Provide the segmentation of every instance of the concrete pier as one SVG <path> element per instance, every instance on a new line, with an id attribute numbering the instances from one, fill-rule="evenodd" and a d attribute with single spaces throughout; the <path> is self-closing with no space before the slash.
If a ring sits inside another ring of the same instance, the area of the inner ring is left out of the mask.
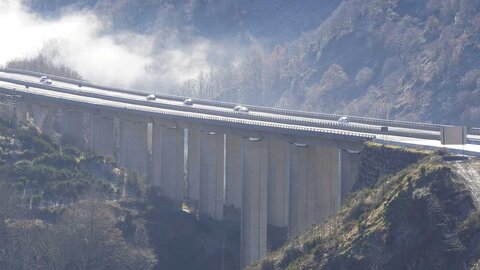
<path id="1" fill-rule="evenodd" d="M 78 111 L 71 109 L 63 109 L 61 116 L 61 132 L 62 140 L 66 143 L 70 143 L 78 147 L 84 147 L 84 129 L 83 116 L 83 112 Z"/>
<path id="2" fill-rule="evenodd" d="M 29 120 L 43 133 L 50 134 L 53 132 L 54 124 L 56 113 L 57 108 L 55 107 L 45 105 L 41 104 L 32 104 L 30 107 Z"/>
<path id="3" fill-rule="evenodd" d="M 341 191 L 340 164 L 339 148 L 330 148 L 316 147 L 315 160 L 313 163 L 316 169 L 316 177 L 317 183 L 316 196 L 317 194 L 316 202 L 317 216 L 314 222 L 318 224 L 334 213 L 340 208 L 341 200 Z"/>
<path id="4" fill-rule="evenodd" d="M 238 136 L 228 135 L 226 137 L 226 162 L 225 193 L 225 205 L 234 207 L 240 209 L 242 204 L 242 185 L 243 171 L 242 167 L 243 157 L 242 138 Z"/>
<path id="5" fill-rule="evenodd" d="M 312 224 L 318 224 L 340 207 L 341 191 L 340 171 L 339 162 L 339 150 L 335 148 L 327 148 L 316 146 L 300 146 L 292 145 L 290 149 L 290 199 L 289 234 L 294 235 L 302 232 L 309 228 Z"/>
<path id="6" fill-rule="evenodd" d="M 257 141 L 251 141 L 248 139 L 244 139 L 243 164 L 243 176 L 241 220 L 241 261 L 242 267 L 246 266 L 266 255 L 267 249 L 267 218 L 268 193 L 267 189 L 268 185 L 268 142 L 259 140 Z"/>
<path id="7" fill-rule="evenodd" d="M 169 198 L 178 201 L 183 201 L 185 189 L 184 172 L 184 128 L 170 127 L 164 125 L 159 121 L 154 123 L 153 128 L 152 155 L 153 167 L 152 166 L 153 176 L 152 174 L 153 185 L 161 188 L 164 195 Z"/>
<path id="8" fill-rule="evenodd" d="M 201 152 L 200 157 L 200 178 L 199 209 L 200 215 L 210 217 L 219 221 L 223 219 L 224 186 L 224 134 L 210 133 L 206 132 L 203 133 L 200 148 Z"/>
<path id="9" fill-rule="evenodd" d="M 201 149 L 201 143 L 202 135 L 200 131 L 189 129 L 188 132 L 188 143 L 187 166 L 187 198 L 193 201 L 198 201 L 200 197 L 200 171 Z"/>
<path id="10" fill-rule="evenodd" d="M 354 183 L 357 179 L 359 173 L 359 169 L 361 160 L 361 156 L 359 152 L 354 152 L 350 153 L 345 150 L 340 150 L 341 180 L 342 185 L 341 188 L 341 203 L 347 198 L 350 193 Z"/>
<path id="11" fill-rule="evenodd" d="M 96 153 L 100 155 L 114 157 L 115 151 L 115 141 L 114 122 L 114 118 L 109 116 L 103 115 L 95 115 L 91 114 L 90 117 L 90 129 L 89 148 Z"/>
<path id="12" fill-rule="evenodd" d="M 16 119 L 18 124 L 19 123 L 26 122 L 27 120 L 29 104 L 23 99 L 19 98 L 15 98 L 17 99 L 12 103 L 15 104 L 14 112 L 14 116 Z"/>
<path id="13" fill-rule="evenodd" d="M 289 213 L 290 187 L 290 146 L 288 143 L 281 141 L 268 141 L 268 161 L 269 159 L 268 169 L 268 224 L 280 227 L 288 227 Z"/>
<path id="14" fill-rule="evenodd" d="M 120 122 L 120 164 L 130 170 L 134 170 L 140 175 L 144 176 L 147 175 L 148 154 L 147 139 L 147 121 L 133 120 L 121 119 Z"/>

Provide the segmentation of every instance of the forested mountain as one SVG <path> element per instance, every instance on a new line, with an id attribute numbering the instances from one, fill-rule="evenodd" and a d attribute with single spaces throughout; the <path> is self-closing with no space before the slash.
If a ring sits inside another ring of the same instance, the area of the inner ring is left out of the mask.
<path id="1" fill-rule="evenodd" d="M 187 81 L 175 91 L 181 94 L 234 101 L 325 112 L 408 120 L 480 126 L 480 0 L 387 0 L 297 1 L 205 1 L 117 1 L 101 0 L 77 1 L 73 0 L 47 1 L 27 0 L 27 4 L 35 11 L 47 17 L 54 17 L 65 12 L 77 9 L 91 9 L 114 31 L 132 31 L 152 34 L 157 37 L 157 49 L 161 51 L 166 42 L 164 37 L 170 37 L 180 42 L 199 37 L 214 41 L 232 40 L 247 47 L 240 61 L 213 67 L 209 72 L 201 72 L 196 79 Z"/>

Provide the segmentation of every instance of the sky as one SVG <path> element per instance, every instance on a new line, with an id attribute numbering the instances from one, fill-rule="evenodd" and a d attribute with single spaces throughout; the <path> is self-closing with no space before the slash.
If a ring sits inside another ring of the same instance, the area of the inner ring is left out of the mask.
<path id="1" fill-rule="evenodd" d="M 170 44 L 162 44 L 162 49 L 157 49 L 155 41 L 163 37 L 145 35 L 129 32 L 111 32 L 91 10 L 81 10 L 64 12 L 60 17 L 53 19 L 46 19 L 32 13 L 17 0 L 0 0 L 0 34 L 1 38 L 0 47 L 0 67 L 12 60 L 34 57 L 41 53 L 50 57 L 54 63 L 63 64 L 79 73 L 82 78 L 93 82 L 126 87 L 141 87 L 145 88 L 168 87 L 177 87 L 187 80 L 195 78 L 199 73 L 211 71 L 219 62 L 233 61 L 231 51 L 240 51 L 227 45 L 216 43 L 201 37 L 196 37 L 187 43 L 179 43 L 176 38 L 164 37 Z"/>

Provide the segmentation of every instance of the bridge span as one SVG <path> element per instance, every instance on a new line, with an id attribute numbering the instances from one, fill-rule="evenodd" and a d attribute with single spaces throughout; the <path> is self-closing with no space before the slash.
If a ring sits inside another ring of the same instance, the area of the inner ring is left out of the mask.
<path id="1" fill-rule="evenodd" d="M 38 73 L 8 69 L 0 72 L 0 115 L 21 122 L 31 122 L 46 134 L 60 133 L 63 140 L 105 156 L 111 156 L 123 166 L 145 177 L 165 196 L 177 202 L 178 206 L 187 201 L 197 205 L 201 218 L 224 219 L 225 207 L 238 209 L 240 213 L 241 235 L 241 262 L 243 267 L 266 255 L 269 225 L 284 228 L 288 235 L 300 233 L 336 212 L 350 191 L 358 171 L 360 159 L 359 153 L 365 141 L 378 140 L 386 143 L 412 145 L 433 148 L 445 148 L 438 144 L 440 125 L 351 117 L 351 123 L 337 123 L 338 116 L 286 110 L 249 105 L 250 113 L 232 111 L 234 104 L 222 102 L 194 99 L 192 105 L 183 105 L 183 97 L 158 94 L 156 100 L 146 100 L 146 93 L 132 90 L 104 86 L 53 76 L 53 85 L 40 84 Z M 480 154 L 480 145 L 468 144 L 463 146 L 449 146 L 449 150 Z M 479 139 L 479 129 L 470 129 L 468 139 L 472 141 Z"/>

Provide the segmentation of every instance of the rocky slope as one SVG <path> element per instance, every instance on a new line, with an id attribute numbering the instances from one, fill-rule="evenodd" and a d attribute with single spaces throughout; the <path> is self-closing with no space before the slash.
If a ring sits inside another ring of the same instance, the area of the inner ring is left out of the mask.
<path id="1" fill-rule="evenodd" d="M 480 213 L 476 203 L 476 193 L 472 193 L 471 183 L 473 179 L 458 170 L 459 166 L 472 168 L 471 173 L 478 173 L 479 159 L 463 163 L 442 161 L 441 157 L 434 155 L 397 173 L 380 181 L 370 188 L 366 187 L 353 193 L 342 210 L 328 221 L 316 227 L 298 238 L 290 240 L 288 244 L 270 255 L 262 262 L 252 267 L 252 269 L 477 269 L 480 251 L 477 244 L 480 237 Z"/>

